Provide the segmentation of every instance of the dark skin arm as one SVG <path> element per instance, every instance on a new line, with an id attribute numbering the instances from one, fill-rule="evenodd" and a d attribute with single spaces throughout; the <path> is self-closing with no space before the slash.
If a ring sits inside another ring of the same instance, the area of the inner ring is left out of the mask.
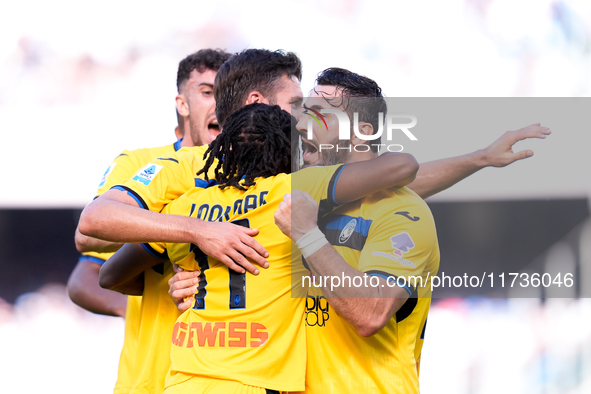
<path id="1" fill-rule="evenodd" d="M 112 316 L 125 316 L 127 301 L 127 297 L 123 295 L 100 287 L 98 281 L 101 264 L 86 260 L 81 260 L 77 264 L 70 276 L 67 286 L 68 292 L 71 299 L 75 304 L 85 309 L 94 313 Z"/>
<path id="2" fill-rule="evenodd" d="M 134 243 L 126 244 L 105 263 L 100 270 L 99 283 L 102 288 L 111 290 L 130 295 L 142 295 L 144 283 L 143 276 L 143 272 L 148 269 L 165 261 L 153 256 L 144 249 L 140 244 Z"/>

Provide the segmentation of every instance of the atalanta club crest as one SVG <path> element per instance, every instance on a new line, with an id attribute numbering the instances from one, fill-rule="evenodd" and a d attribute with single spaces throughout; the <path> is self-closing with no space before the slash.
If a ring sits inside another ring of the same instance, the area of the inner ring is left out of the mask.
<path id="1" fill-rule="evenodd" d="M 357 220 L 355 219 L 351 219 L 343 229 L 340 234 L 339 239 L 339 243 L 343 244 L 343 243 L 347 242 L 354 232 L 355 228 L 356 228 Z"/>

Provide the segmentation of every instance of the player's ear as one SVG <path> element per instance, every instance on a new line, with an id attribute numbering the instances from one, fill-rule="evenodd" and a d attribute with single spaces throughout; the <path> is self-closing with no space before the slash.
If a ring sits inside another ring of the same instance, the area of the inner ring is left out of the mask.
<path id="1" fill-rule="evenodd" d="M 260 103 L 269 104 L 269 102 L 260 92 L 256 91 L 251 91 L 247 97 L 247 99 L 245 105 L 247 105 L 255 103 Z"/>
<path id="2" fill-rule="evenodd" d="M 358 129 L 360 134 L 368 136 L 368 135 L 372 135 L 374 132 L 373 126 L 369 123 L 365 122 L 359 122 L 359 127 Z M 351 139 L 351 143 L 354 145 L 366 144 L 368 142 L 367 141 L 360 138 L 354 133 L 356 132 L 352 132 Z"/>
<path id="3" fill-rule="evenodd" d="M 175 99 L 176 103 L 176 108 L 179 114 L 184 117 L 188 117 L 189 115 L 189 111 L 188 104 L 186 98 L 183 94 L 178 94 Z"/>

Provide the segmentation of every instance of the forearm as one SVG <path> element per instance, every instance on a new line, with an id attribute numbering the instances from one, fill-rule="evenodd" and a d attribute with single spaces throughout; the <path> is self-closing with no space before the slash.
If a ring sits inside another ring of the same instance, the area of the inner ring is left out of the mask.
<path id="1" fill-rule="evenodd" d="M 361 336 L 367 337 L 376 333 L 383 327 L 406 300 L 405 294 L 400 293 L 401 297 L 396 297 L 399 293 L 389 287 L 384 279 L 376 277 L 371 277 L 347 264 L 334 248 L 329 244 L 327 244 L 305 259 L 313 274 L 316 285 L 322 284 L 321 289 L 331 306 L 339 315 L 347 320 Z M 358 287 L 353 285 L 353 283 L 363 283 Z"/>
<path id="2" fill-rule="evenodd" d="M 483 155 L 484 151 L 480 150 L 475 152 L 461 156 L 437 160 L 421 164 L 415 179 L 413 182 L 406 185 L 424 199 L 440 192 L 450 187 L 486 166 Z"/>
<path id="3" fill-rule="evenodd" d="M 106 241 L 91 237 L 86 236 L 81 233 L 77 227 L 75 235 L 75 241 L 77 250 L 82 253 L 90 252 L 107 253 L 113 253 L 117 251 L 124 243 Z"/>
<path id="4" fill-rule="evenodd" d="M 99 275 L 100 265 L 92 262 L 81 261 L 77 264 L 69 278 L 67 286 L 68 292 L 71 299 L 75 304 L 91 312 L 104 315 L 124 317 L 127 303 L 127 297 L 121 294 L 108 290 L 104 289 L 99 286 Z"/>
<path id="5" fill-rule="evenodd" d="M 139 296 L 143 295 L 144 285 L 144 274 L 142 273 L 134 278 L 123 283 L 118 284 L 112 287 L 109 291 L 114 292 L 121 293 L 121 295 L 126 295 Z"/>
<path id="6" fill-rule="evenodd" d="M 112 242 L 153 242 L 158 241 L 180 243 L 194 242 L 195 240 L 191 238 L 192 232 L 188 229 L 200 226 L 201 221 L 194 219 L 172 215 L 167 215 L 149 211 L 144 209 L 114 200 L 99 198 L 87 206 L 81 214 L 78 230 L 84 235 Z"/>
<path id="7" fill-rule="evenodd" d="M 116 291 L 131 295 L 141 295 L 143 290 L 143 272 L 147 269 L 162 262 L 163 260 L 153 256 L 144 250 L 140 244 L 125 244 L 122 248 L 104 263 L 100 270 L 98 283 L 102 288 Z"/>
<path id="8" fill-rule="evenodd" d="M 351 163 L 342 170 L 335 188 L 335 197 L 338 202 L 342 204 L 349 202 L 355 201 L 363 197 L 387 188 L 398 186 L 405 186 L 414 180 L 420 165 L 412 155 L 403 153 L 387 153 L 371 160 Z"/>

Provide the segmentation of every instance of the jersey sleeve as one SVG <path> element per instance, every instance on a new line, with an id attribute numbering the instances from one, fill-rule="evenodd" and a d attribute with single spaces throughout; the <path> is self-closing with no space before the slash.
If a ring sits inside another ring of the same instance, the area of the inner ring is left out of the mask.
<path id="1" fill-rule="evenodd" d="M 380 215 L 375 215 L 376 219 L 372 222 L 367 239 L 360 255 L 358 269 L 366 274 L 383 277 L 389 281 L 396 280 L 397 285 L 406 288 L 410 295 L 414 293 L 415 289 L 425 283 L 426 268 L 433 259 L 438 259 L 439 255 L 436 234 L 434 228 L 427 220 L 415 222 L 409 221 L 403 217 L 399 217 L 392 212 L 385 212 Z"/>
<path id="2" fill-rule="evenodd" d="M 109 166 L 105 172 L 100 182 L 96 197 L 101 195 L 115 185 L 123 183 L 127 179 L 131 177 L 137 169 L 139 165 L 135 157 L 132 152 L 126 150 L 119 154 Z"/>
<path id="3" fill-rule="evenodd" d="M 115 187 L 129 192 L 136 200 L 141 207 L 152 211 L 159 212 L 169 203 L 195 187 L 205 188 L 211 185 L 216 181 L 205 181 L 203 174 L 197 177 L 197 173 L 204 165 L 204 161 L 198 152 L 181 150 L 175 154 L 153 160 L 138 171 L 121 185 Z"/>
<path id="4" fill-rule="evenodd" d="M 139 166 L 136 153 L 135 155 L 133 151 L 123 150 L 109 166 L 103 175 L 98 188 L 95 198 L 101 195 L 115 185 L 121 183 L 133 175 Z M 113 253 L 86 252 L 81 254 L 79 261 L 86 261 L 96 263 L 102 265 Z"/>
<path id="5" fill-rule="evenodd" d="M 335 197 L 336 184 L 341 173 L 345 165 L 337 165 L 335 166 L 325 166 L 309 167 L 292 174 L 291 183 L 292 190 L 300 190 L 309 194 L 315 201 L 319 203 L 321 212 L 330 210 L 339 205 Z"/>
<path id="6" fill-rule="evenodd" d="M 82 253 L 78 261 L 81 262 L 83 261 L 90 262 L 98 264 L 102 266 L 106 260 L 111 257 L 114 253 L 108 253 L 88 252 L 84 252 L 86 253 Z"/>
<path id="7" fill-rule="evenodd" d="M 186 217 L 191 217 L 195 208 L 195 204 L 192 204 L 192 196 L 196 193 L 200 193 L 199 189 L 194 188 L 168 204 L 162 209 L 161 213 L 181 216 Z M 177 253 L 180 245 L 182 244 L 162 242 L 152 242 L 148 243 L 143 243 L 142 246 L 151 254 L 156 257 L 168 259 L 173 263 L 179 263 Z"/>

